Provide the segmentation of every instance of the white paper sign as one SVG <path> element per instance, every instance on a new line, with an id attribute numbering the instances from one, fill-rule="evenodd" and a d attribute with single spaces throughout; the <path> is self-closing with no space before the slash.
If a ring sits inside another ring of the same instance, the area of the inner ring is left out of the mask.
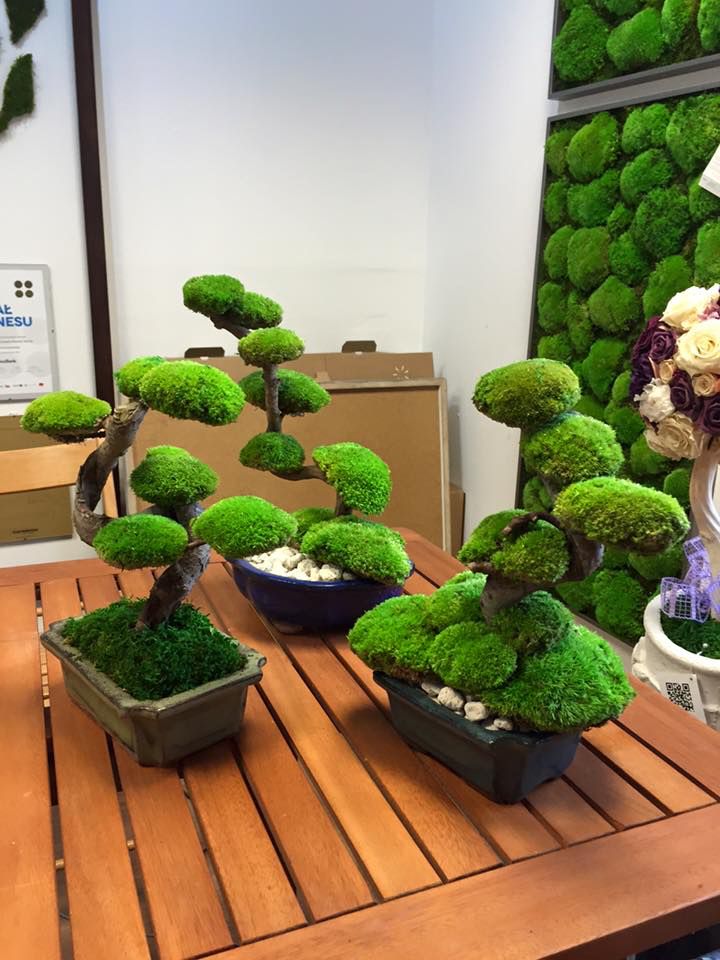
<path id="1" fill-rule="evenodd" d="M 710 162 L 703 173 L 698 184 L 703 188 L 714 195 L 720 196 L 720 147 L 718 147 Z"/>
<path id="2" fill-rule="evenodd" d="M 49 282 L 49 271 L 46 265 L 12 265 L 0 264 L 0 402 L 32 399 L 53 391 L 56 383 L 55 338 Z"/>
<path id="3" fill-rule="evenodd" d="M 655 679 L 660 686 L 661 693 L 668 699 L 687 712 L 693 714 L 703 722 L 707 722 L 696 675 L 679 673 L 663 673 L 655 675 Z"/>

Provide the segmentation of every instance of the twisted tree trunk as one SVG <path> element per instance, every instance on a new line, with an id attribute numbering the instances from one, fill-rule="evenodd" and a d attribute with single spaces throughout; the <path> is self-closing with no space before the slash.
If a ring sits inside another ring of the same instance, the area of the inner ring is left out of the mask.
<path id="1" fill-rule="evenodd" d="M 267 427 L 266 432 L 273 432 L 278 433 L 282 432 L 282 426 L 283 416 L 280 410 L 279 401 L 279 385 L 278 366 L 273 364 L 263 368 L 263 375 L 265 391 L 265 400 Z"/>

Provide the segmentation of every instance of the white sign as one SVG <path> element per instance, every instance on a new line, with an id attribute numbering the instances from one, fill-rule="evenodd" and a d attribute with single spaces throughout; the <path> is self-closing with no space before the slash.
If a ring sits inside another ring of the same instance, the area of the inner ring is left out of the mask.
<path id="1" fill-rule="evenodd" d="M 49 268 L 44 265 L 12 265 L 0 264 L 0 402 L 6 401 L 29 400 L 54 391 L 57 379 L 55 353 L 55 337 L 49 281 Z"/>
<path id="2" fill-rule="evenodd" d="M 699 183 L 702 188 L 715 195 L 720 197 L 720 148 L 719 146 L 701 177 Z"/>
<path id="3" fill-rule="evenodd" d="M 679 674 L 663 673 L 655 675 L 655 680 L 660 684 L 660 692 L 668 699 L 687 712 L 694 715 L 705 724 L 706 718 L 696 674 Z"/>

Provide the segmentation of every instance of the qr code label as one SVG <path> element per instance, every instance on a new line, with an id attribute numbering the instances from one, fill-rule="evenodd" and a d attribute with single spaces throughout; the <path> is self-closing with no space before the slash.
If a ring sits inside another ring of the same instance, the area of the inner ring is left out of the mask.
<path id="1" fill-rule="evenodd" d="M 664 674 L 656 677 L 661 691 L 669 701 L 685 711 L 695 716 L 705 723 L 705 714 L 696 675 L 692 674 L 678 675 Z"/>

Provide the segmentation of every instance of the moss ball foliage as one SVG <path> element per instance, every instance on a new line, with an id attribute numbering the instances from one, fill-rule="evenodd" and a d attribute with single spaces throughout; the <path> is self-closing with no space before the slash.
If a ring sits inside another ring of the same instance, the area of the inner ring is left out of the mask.
<path id="1" fill-rule="evenodd" d="M 604 20 L 588 5 L 579 5 L 570 14 L 553 42 L 553 62 L 558 75 L 566 84 L 573 85 L 589 81 L 602 72 L 607 62 L 606 45 L 610 31 Z"/>
<path id="2" fill-rule="evenodd" d="M 330 445 L 317 447 L 313 450 L 312 457 L 315 463 L 323 472 L 328 483 L 333 486 L 342 499 L 346 506 L 366 514 L 374 515 L 382 513 L 386 509 L 392 490 L 392 483 L 390 471 L 386 463 L 368 448 L 352 442 L 343 442 Z"/>
<path id="3" fill-rule="evenodd" d="M 330 394 L 313 379 L 305 374 L 292 370 L 281 369 L 277 371 L 278 377 L 278 398 L 280 410 L 283 415 L 296 416 L 317 412 L 331 402 Z M 240 386 L 243 390 L 249 403 L 265 411 L 265 384 L 262 371 L 255 371 L 240 381 Z"/>
<path id="4" fill-rule="evenodd" d="M 567 364 L 571 362 L 573 354 L 572 347 L 569 336 L 563 332 L 542 337 L 538 340 L 537 349 L 538 357 Z"/>
<path id="5" fill-rule="evenodd" d="M 142 379 L 140 388 L 141 398 L 148 406 L 173 418 L 193 420 L 212 426 L 228 424 L 236 420 L 245 403 L 245 396 L 240 387 L 225 373 L 219 369 L 189 360 L 168 361 L 151 369 Z"/>
<path id="6" fill-rule="evenodd" d="M 699 176 L 691 179 L 688 188 L 689 209 L 692 220 L 698 223 L 714 218 L 720 217 L 720 198 L 711 193 L 699 185 Z"/>
<path id="7" fill-rule="evenodd" d="M 618 375 L 613 384 L 611 390 L 611 400 L 618 405 L 630 400 L 630 394 L 631 372 L 627 370 Z"/>
<path id="8" fill-rule="evenodd" d="M 575 231 L 568 243 L 567 260 L 568 275 L 570 280 L 579 290 L 587 292 L 596 288 L 610 274 L 609 253 L 610 237 L 607 229 L 600 227 L 582 228 Z"/>
<path id="9" fill-rule="evenodd" d="M 237 320 L 241 312 L 245 293 L 243 284 L 235 278 L 227 275 L 204 275 L 191 278 L 183 284 L 183 301 L 185 306 L 192 311 L 202 314 L 210 318 L 225 318 Z"/>
<path id="10" fill-rule="evenodd" d="M 454 624 L 482 619 L 480 602 L 486 581 L 486 575 L 465 571 L 448 580 L 430 597 L 427 612 L 427 618 L 433 629 L 440 631 Z"/>
<path id="11" fill-rule="evenodd" d="M 642 7 L 642 0 L 599 0 L 598 6 L 604 7 L 613 17 L 626 17 L 634 15 Z"/>
<path id="12" fill-rule="evenodd" d="M 613 475 L 618 472 L 623 462 L 623 451 L 611 427 L 597 420 L 573 413 L 563 415 L 549 425 L 538 430 L 523 441 L 521 449 L 525 464 L 528 470 L 547 480 L 555 488 L 560 488 L 572 483 L 598 476 Z"/>
<path id="13" fill-rule="evenodd" d="M 159 365 L 165 362 L 164 358 L 157 356 L 135 358 L 122 366 L 114 375 L 120 393 L 131 399 L 137 400 L 141 398 L 140 384 L 146 374 Z"/>
<path id="14" fill-rule="evenodd" d="M 675 544 L 663 553 L 647 556 L 635 553 L 630 553 L 628 559 L 630 566 L 640 574 L 647 581 L 657 581 L 664 577 L 681 577 L 684 559 L 684 552 L 681 544 Z"/>
<path id="15" fill-rule="evenodd" d="M 548 238 L 543 255 L 546 268 L 549 276 L 554 280 L 563 280 L 567 274 L 567 250 L 569 241 L 575 231 L 569 224 L 557 230 Z M 540 323 L 544 326 L 548 319 L 545 306 L 543 293 L 549 285 L 545 285 L 540 289 L 538 300 Z M 566 309 L 566 302 L 564 294 L 560 288 L 559 307 L 555 312 L 559 317 L 558 327 L 562 326 Z"/>
<path id="16" fill-rule="evenodd" d="M 631 473 L 638 479 L 648 478 L 660 476 L 667 472 L 669 465 L 669 461 L 651 449 L 642 434 L 632 442 L 629 459 Z"/>
<path id="17" fill-rule="evenodd" d="M 567 218 L 567 202 L 568 182 L 565 180 L 558 180 L 551 183 L 546 190 L 543 206 L 544 215 L 547 223 L 551 229 L 556 229 L 566 222 Z"/>
<path id="18" fill-rule="evenodd" d="M 651 148 L 665 147 L 666 132 L 671 116 L 670 108 L 664 103 L 656 103 L 645 107 L 639 107 L 629 111 L 622 130 L 622 149 L 627 154 L 638 154 Z"/>
<path id="19" fill-rule="evenodd" d="M 627 571 L 599 570 L 593 584 L 594 610 L 595 618 L 601 627 L 614 635 L 631 642 L 636 642 L 643 633 L 643 613 L 649 598 L 648 591 Z"/>
<path id="20" fill-rule="evenodd" d="M 575 406 L 575 411 L 580 414 L 600 420 L 604 418 L 605 407 L 591 394 L 584 394 Z"/>
<path id="21" fill-rule="evenodd" d="M 429 657 L 432 670 L 445 684 L 469 693 L 500 686 L 511 676 L 517 666 L 517 653 L 503 638 L 490 631 L 486 623 L 474 621 L 455 623 L 438 633 L 431 646 Z"/>
<path id="22" fill-rule="evenodd" d="M 567 332 L 574 354 L 583 357 L 587 354 L 593 341 L 594 337 L 587 304 L 580 297 L 577 292 L 573 291 L 568 295 L 567 304 Z"/>
<path id="23" fill-rule="evenodd" d="M 604 477 L 579 482 L 564 489 L 556 499 L 554 513 L 567 528 L 604 544 L 643 553 L 656 553 L 664 551 L 686 535 L 690 527 L 686 514 L 675 500 L 664 493 L 623 479 Z"/>
<path id="24" fill-rule="evenodd" d="M 688 175 L 700 172 L 707 164 L 715 151 L 720 137 L 720 94 L 708 94 L 680 100 L 673 113 L 666 131 L 666 144 L 677 165 Z"/>
<path id="25" fill-rule="evenodd" d="M 555 177 L 563 177 L 567 170 L 567 159 L 566 161 L 567 148 L 574 132 L 572 128 L 567 127 L 549 135 L 545 147 L 545 154 L 547 166 Z"/>
<path id="26" fill-rule="evenodd" d="M 545 591 L 537 591 L 523 598 L 519 602 L 501 610 L 495 615 L 490 623 L 491 630 L 501 636 L 520 655 L 531 655 L 547 650 L 556 643 L 565 639 L 573 627 L 573 618 L 565 606 Z"/>
<path id="27" fill-rule="evenodd" d="M 279 473 L 291 473 L 299 469 L 304 465 L 305 453 L 301 444 L 293 437 L 287 434 L 274 432 L 266 432 L 252 437 L 241 450 L 239 456 L 240 463 L 244 466 L 263 471 L 271 471 Z"/>
<path id="28" fill-rule="evenodd" d="M 618 406 L 611 402 L 605 410 L 605 419 L 607 423 L 614 431 L 619 442 L 625 446 L 632 445 L 643 432 L 646 427 L 642 418 L 631 406 Z"/>
<path id="29" fill-rule="evenodd" d="M 645 8 L 629 19 L 619 24 L 610 34 L 607 41 L 607 53 L 619 72 L 626 73 L 651 66 L 659 61 L 663 53 L 665 45 L 659 11 L 651 8 Z"/>
<path id="30" fill-rule="evenodd" d="M 606 333 L 614 335 L 623 335 L 629 333 L 641 318 L 641 307 L 639 298 L 633 289 L 614 276 L 609 276 L 599 288 L 592 293 L 588 301 L 588 306 L 591 320 L 594 325 Z"/>
<path id="31" fill-rule="evenodd" d="M 223 556 L 230 559 L 241 558 L 268 551 L 284 545 L 296 535 L 297 521 L 289 514 L 259 497 L 251 496 L 236 496 L 221 500 L 211 506 L 192 522 L 192 535 L 204 540 Z"/>
<path id="32" fill-rule="evenodd" d="M 668 186 L 674 178 L 674 168 L 665 151 L 658 149 L 652 148 L 643 152 L 631 160 L 623 167 L 620 177 L 620 189 L 624 201 L 631 206 L 635 207 L 651 190 Z"/>
<path id="33" fill-rule="evenodd" d="M 586 184 L 575 184 L 569 187 L 567 194 L 567 207 L 568 215 L 573 222 L 581 226 L 588 227 L 600 226 L 606 224 L 619 198 L 620 177 L 617 170 L 607 170 L 603 175 Z"/>
<path id="34" fill-rule="evenodd" d="M 426 596 L 403 596 L 391 599 L 365 613 L 355 624 L 348 634 L 349 644 L 354 653 L 373 669 L 406 679 L 426 675 L 432 672 L 429 657 L 435 635 L 427 619 L 429 600 Z"/>
<path id="35" fill-rule="evenodd" d="M 616 161 L 619 148 L 619 139 L 618 122 L 610 113 L 605 112 L 597 114 L 574 134 L 569 144 L 567 152 L 567 160 L 569 172 L 576 181 L 584 183 L 598 177 Z"/>
<path id="36" fill-rule="evenodd" d="M 593 581 L 598 571 L 581 581 L 567 581 L 557 584 L 555 590 L 569 609 L 576 613 L 587 613 L 593 611 L 594 604 L 593 589 Z"/>
<path id="37" fill-rule="evenodd" d="M 609 253 L 609 259 L 610 267 L 615 278 L 632 287 L 640 283 L 647 275 L 650 268 L 650 261 L 644 251 L 637 243 L 631 233 L 627 232 L 622 234 L 610 244 Z M 633 291 L 633 296 L 637 302 L 638 310 L 640 305 L 636 295 Z"/>
<path id="38" fill-rule="evenodd" d="M 522 510 L 510 510 L 487 516 L 475 529 L 459 552 L 458 557 L 463 563 L 478 562 L 488 562 L 496 572 L 513 580 L 534 583 L 554 583 L 562 579 L 568 570 L 570 560 L 565 536 L 559 529 L 543 520 L 539 520 L 532 524 L 528 531 L 516 537 L 503 535 L 502 531 L 512 518 L 522 514 Z"/>
<path id="39" fill-rule="evenodd" d="M 411 565 L 404 548 L 379 524 L 328 521 L 312 525 L 301 541 L 301 550 L 309 555 L 319 563 L 335 565 L 353 573 L 360 578 L 388 584 L 400 584 L 410 575 Z"/>
<path id="40" fill-rule="evenodd" d="M 132 472 L 129 480 L 131 488 L 137 496 L 146 501 L 164 508 L 172 508 L 176 506 L 190 504 L 203 500 L 214 493 L 219 482 L 218 476 L 210 467 L 181 448 L 170 446 L 159 446 L 149 448 L 144 458 Z"/>
<path id="41" fill-rule="evenodd" d="M 82 439 L 95 434 L 102 426 L 102 422 L 111 412 L 110 404 L 90 396 L 72 391 L 60 391 L 36 398 L 27 407 L 21 419 L 21 426 L 26 432 L 43 434 L 50 437 L 58 437 Z"/>
<path id="42" fill-rule="evenodd" d="M 702 48 L 705 53 L 712 53 L 720 50 L 720 0 L 700 0 L 700 4 L 697 22 Z"/>
<path id="43" fill-rule="evenodd" d="M 689 509 L 690 503 L 689 491 L 691 471 L 686 467 L 678 467 L 673 470 L 664 478 L 663 485 L 663 491 L 677 500 L 685 510 Z"/>
<path id="44" fill-rule="evenodd" d="M 294 360 L 301 356 L 304 351 L 304 344 L 298 335 L 289 330 L 280 328 L 263 329 L 255 330 L 238 342 L 238 352 L 244 361 L 250 366 L 264 367 L 280 364 Z"/>
<path id="45" fill-rule="evenodd" d="M 537 298 L 538 310 L 538 324 L 545 332 L 550 334 L 560 332 L 565 326 L 567 306 L 567 298 L 562 286 L 554 282 L 547 282 L 540 287 Z M 567 243 L 565 249 L 565 270 L 567 266 Z"/>
<path id="46" fill-rule="evenodd" d="M 698 4 L 700 0 L 664 0 L 661 12 L 661 24 L 664 41 L 671 50 L 677 50 L 690 41 L 697 23 Z"/>
<path id="47" fill-rule="evenodd" d="M 628 230 L 632 223 L 634 215 L 634 212 L 628 207 L 624 203 L 620 202 L 612 210 L 607 220 L 607 228 L 609 233 L 612 238 L 617 238 Z"/>
<path id="48" fill-rule="evenodd" d="M 248 661 L 234 641 L 215 628 L 207 617 L 189 604 L 182 604 L 165 623 L 157 627 L 136 631 L 135 626 L 145 601 L 123 599 L 101 609 L 67 621 L 63 633 L 64 639 L 81 652 L 84 657 L 129 694 L 139 700 L 157 700 L 190 690 L 243 669 Z"/>
<path id="49" fill-rule="evenodd" d="M 294 511 L 292 515 L 297 524 L 297 530 L 295 536 L 296 541 L 300 542 L 309 529 L 317 523 L 328 521 L 334 519 L 334 510 L 330 508 L 316 507 L 306 507 Z"/>
<path id="50" fill-rule="evenodd" d="M 252 330 L 275 327 L 281 323 L 283 314 L 281 305 L 269 298 L 254 292 L 245 291 L 237 316 L 238 324 Z"/>
<path id="51" fill-rule="evenodd" d="M 674 255 L 659 261 L 650 275 L 643 296 L 643 315 L 647 317 L 662 315 L 667 304 L 674 294 L 686 289 L 692 285 L 692 268 L 684 256 Z"/>
<path id="52" fill-rule="evenodd" d="M 661 613 L 661 620 L 663 631 L 671 641 L 689 652 L 716 659 L 720 659 L 720 623 L 711 617 L 703 623 L 686 620 L 678 620 Z"/>
<path id="53" fill-rule="evenodd" d="M 93 546 L 100 558 L 112 566 L 124 569 L 136 569 L 145 567 L 164 566 L 174 563 L 183 554 L 188 542 L 187 533 L 181 525 L 163 516 L 150 514 L 137 514 L 112 520 L 100 529 L 93 540 Z"/>
<path id="54" fill-rule="evenodd" d="M 597 399 L 604 402 L 608 399 L 612 385 L 628 355 L 628 347 L 624 341 L 607 338 L 602 338 L 594 342 L 582 365 L 583 377 Z"/>
<path id="55" fill-rule="evenodd" d="M 675 254 L 680 250 L 691 224 L 687 194 L 676 186 L 665 188 L 651 190 L 638 206 L 633 222 L 632 231 L 636 240 L 649 254 L 658 259 Z"/>
<path id="56" fill-rule="evenodd" d="M 491 419 L 509 426 L 525 429 L 537 427 L 549 422 L 562 413 L 571 410 L 580 398 L 580 386 L 576 375 L 564 364 L 550 360 L 533 359 L 517 362 L 491 371 L 478 379 L 472 398 L 476 408 Z"/>
<path id="57" fill-rule="evenodd" d="M 698 285 L 710 286 L 720 282 L 720 219 L 703 225 L 698 232 L 695 254 L 695 280 Z"/>

